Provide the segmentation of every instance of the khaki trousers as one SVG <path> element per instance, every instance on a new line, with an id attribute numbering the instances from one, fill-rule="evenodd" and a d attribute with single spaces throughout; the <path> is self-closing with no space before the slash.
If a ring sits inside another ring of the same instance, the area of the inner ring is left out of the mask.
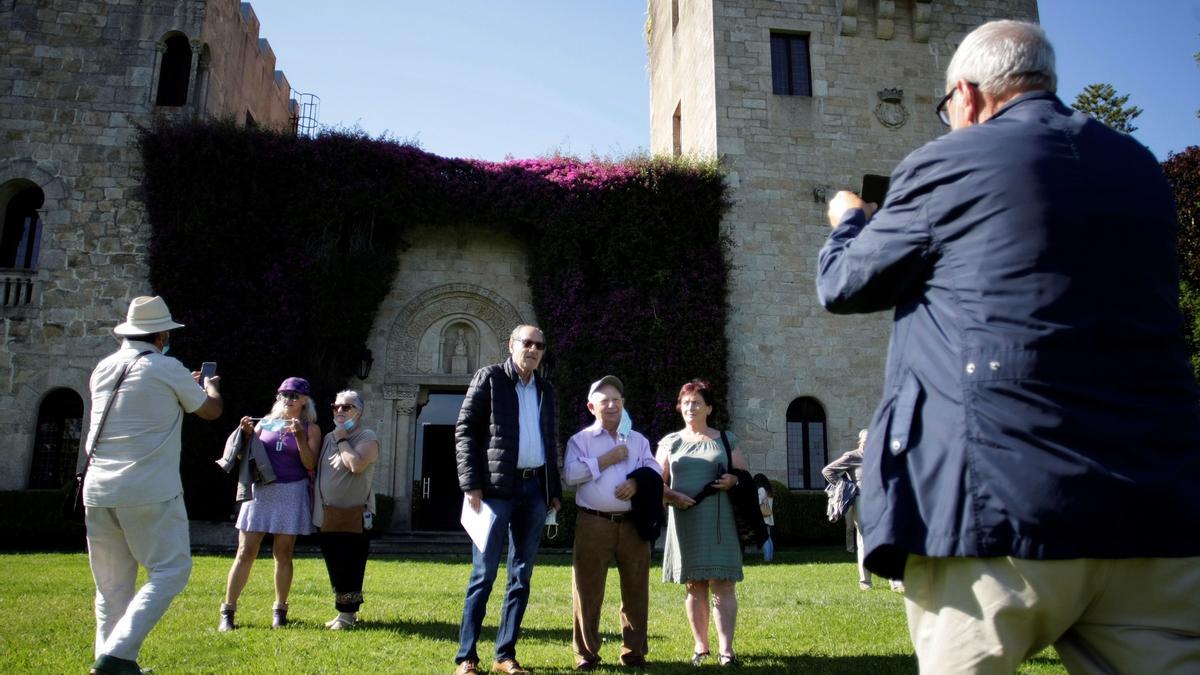
<path id="1" fill-rule="evenodd" d="M 1014 673 L 1021 662 L 1053 644 L 1069 673 L 1153 673 L 1160 675 L 1200 673 L 1200 558 L 1170 558 L 1031 560 L 1008 558 L 930 558 L 909 554 L 904 577 L 908 624 L 922 673 Z"/>
<path id="2" fill-rule="evenodd" d="M 572 580 L 574 619 L 572 639 L 573 649 L 578 660 L 598 662 L 601 643 L 599 624 L 609 564 L 615 558 L 619 574 L 621 589 L 622 660 L 641 661 L 648 652 L 647 633 L 649 592 L 648 588 L 651 545 L 640 537 L 631 519 L 626 517 L 619 524 L 602 517 L 580 511 L 576 523 Z"/>

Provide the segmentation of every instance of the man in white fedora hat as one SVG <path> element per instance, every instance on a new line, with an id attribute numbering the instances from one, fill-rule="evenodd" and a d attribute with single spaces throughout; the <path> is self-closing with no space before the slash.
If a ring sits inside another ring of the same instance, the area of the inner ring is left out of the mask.
<path id="1" fill-rule="evenodd" d="M 90 379 L 92 403 L 87 447 L 92 451 L 84 483 L 85 518 L 90 564 L 97 590 L 95 601 L 96 628 L 95 661 L 90 672 L 113 675 L 141 672 L 136 661 L 143 641 L 188 580 L 191 569 L 190 540 L 179 468 L 181 448 L 180 435 L 184 413 L 194 413 L 205 420 L 217 420 L 223 409 L 218 376 L 201 381 L 199 372 L 190 372 L 176 359 L 167 357 L 171 331 L 184 326 L 173 321 L 163 298 L 142 296 L 131 300 L 126 321 L 113 329 L 124 340 L 119 350 L 100 361 Z M 138 564 L 147 569 L 148 581 L 134 593 Z"/>

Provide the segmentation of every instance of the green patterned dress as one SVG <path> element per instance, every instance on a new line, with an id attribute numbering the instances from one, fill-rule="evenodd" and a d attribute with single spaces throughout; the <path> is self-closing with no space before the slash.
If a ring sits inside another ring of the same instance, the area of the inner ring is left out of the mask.
<path id="1" fill-rule="evenodd" d="M 663 561 L 663 581 L 677 583 L 710 579 L 738 581 L 743 579 L 742 554 L 729 497 L 724 491 L 708 497 L 692 508 L 683 511 L 669 505 L 669 516 Z M 724 465 L 727 471 L 730 463 L 720 439 L 695 442 L 685 441 L 677 431 L 666 436 L 660 442 L 658 451 L 668 451 L 671 489 L 693 497 L 719 476 L 719 465 Z M 731 432 L 726 432 L 731 449 L 738 447 L 737 437 Z"/>

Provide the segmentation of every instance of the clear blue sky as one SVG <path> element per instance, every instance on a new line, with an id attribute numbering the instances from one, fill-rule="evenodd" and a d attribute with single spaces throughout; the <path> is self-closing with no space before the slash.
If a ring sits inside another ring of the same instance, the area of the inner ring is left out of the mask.
<path id="1" fill-rule="evenodd" d="M 360 128 L 370 134 L 417 141 L 423 149 L 445 156 L 499 160 L 508 157 L 533 157 L 559 152 L 583 156 L 623 156 L 649 147 L 649 102 L 646 47 L 644 42 L 645 0 L 553 0 L 416 2 L 411 0 L 349 0 L 339 3 L 311 0 L 252 0 L 262 28 L 294 89 L 320 95 L 322 125 Z M 1041 0 L 1041 19 L 1057 49 L 1061 96 L 1068 104 L 1087 83 L 1108 82 L 1143 110 L 1134 135 L 1160 157 L 1200 142 L 1200 69 L 1191 56 L 1200 49 L 1200 0 Z"/>

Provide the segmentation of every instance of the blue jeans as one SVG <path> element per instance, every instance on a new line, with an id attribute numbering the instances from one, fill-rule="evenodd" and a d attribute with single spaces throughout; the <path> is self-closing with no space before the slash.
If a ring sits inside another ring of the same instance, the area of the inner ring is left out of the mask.
<path id="1" fill-rule="evenodd" d="M 541 483 L 537 478 L 524 479 L 517 477 L 513 497 L 508 499 L 484 499 L 496 515 L 484 552 L 472 545 L 473 560 L 460 631 L 460 645 L 455 660 L 457 664 L 465 660 L 479 661 L 476 648 L 489 596 L 496 577 L 504 538 L 508 536 L 507 585 L 495 646 L 495 661 L 514 658 L 522 620 L 528 603 L 533 568 L 547 511 L 547 507 Z"/>

